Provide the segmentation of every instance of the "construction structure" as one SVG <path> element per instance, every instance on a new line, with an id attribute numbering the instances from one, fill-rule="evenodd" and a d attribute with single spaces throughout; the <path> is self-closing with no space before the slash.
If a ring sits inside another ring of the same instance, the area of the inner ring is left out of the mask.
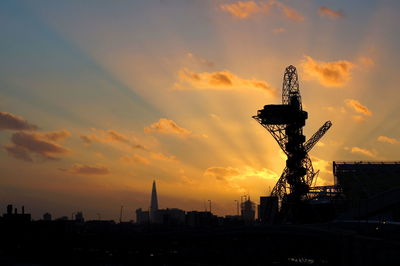
<path id="1" fill-rule="evenodd" d="M 280 218 L 293 222 L 300 222 L 306 216 L 305 211 L 309 199 L 308 194 L 314 179 L 320 171 L 314 171 L 311 160 L 307 154 L 327 131 L 331 127 L 332 123 L 328 120 L 307 142 L 303 133 L 303 128 L 308 117 L 308 113 L 303 110 L 298 78 L 297 72 L 295 67 L 291 65 L 286 68 L 283 79 L 282 98 L 282 104 L 275 104 L 265 105 L 263 109 L 257 111 L 257 115 L 252 117 L 256 120 L 266 129 L 270 132 L 279 145 L 283 152 L 287 155 L 286 166 L 280 178 L 274 187 L 271 193 L 271 197 L 277 197 L 280 204 Z"/>

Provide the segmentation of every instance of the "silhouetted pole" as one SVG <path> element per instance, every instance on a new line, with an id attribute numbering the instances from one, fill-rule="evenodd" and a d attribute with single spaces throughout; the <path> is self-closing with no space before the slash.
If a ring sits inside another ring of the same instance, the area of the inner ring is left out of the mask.
<path id="1" fill-rule="evenodd" d="M 97 212 L 98 220 L 101 220 L 101 216 L 99 212 L 98 214 Z"/>
<path id="2" fill-rule="evenodd" d="M 236 202 L 237 212 L 237 216 L 239 216 L 239 201 L 237 200 L 233 200 Z"/>
<path id="3" fill-rule="evenodd" d="M 210 213 L 212 213 L 211 202 L 211 200 L 208 200 L 209 204 Z"/>
<path id="4" fill-rule="evenodd" d="M 121 224 L 122 220 L 123 206 L 121 204 L 120 212 L 120 216 L 119 221 Z"/>

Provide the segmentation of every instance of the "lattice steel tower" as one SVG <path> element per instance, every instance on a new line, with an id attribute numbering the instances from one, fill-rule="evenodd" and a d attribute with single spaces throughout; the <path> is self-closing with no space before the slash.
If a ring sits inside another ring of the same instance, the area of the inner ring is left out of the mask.
<path id="1" fill-rule="evenodd" d="M 297 72 L 295 67 L 291 65 L 286 68 L 283 79 L 282 98 L 282 104 L 276 105 L 265 105 L 263 109 L 258 111 L 256 116 L 253 116 L 262 126 L 268 130 L 278 143 L 282 150 L 287 155 L 286 166 L 280 178 L 271 192 L 271 196 L 277 196 L 283 206 L 294 206 L 307 200 L 307 194 L 314 179 L 320 171 L 315 172 L 308 154 L 311 149 L 326 132 L 331 127 L 332 123 L 328 121 L 306 142 L 303 133 L 303 128 L 308 117 L 308 113 L 303 110 L 300 92 Z"/>

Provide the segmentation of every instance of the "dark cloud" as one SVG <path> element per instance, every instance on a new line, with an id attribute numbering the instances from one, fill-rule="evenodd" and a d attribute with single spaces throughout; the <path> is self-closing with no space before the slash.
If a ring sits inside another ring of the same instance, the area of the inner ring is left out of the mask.
<path id="1" fill-rule="evenodd" d="M 50 133 L 35 133 L 21 132 L 17 132 L 12 134 L 11 139 L 12 144 L 4 146 L 9 155 L 15 158 L 24 160 L 32 162 L 33 160 L 30 153 L 35 154 L 42 158 L 47 159 L 59 159 L 58 156 L 62 156 L 69 152 L 69 150 L 56 143 L 49 140 L 46 134 L 50 134 L 53 139 L 60 139 L 60 136 L 56 137 Z"/>
<path id="2" fill-rule="evenodd" d="M 32 158 L 27 151 L 16 146 L 10 145 L 5 145 L 4 147 L 8 154 L 12 157 L 29 162 L 33 162 L 33 160 Z"/>
<path id="3" fill-rule="evenodd" d="M 18 131 L 23 130 L 35 130 L 39 128 L 35 125 L 29 123 L 24 119 L 16 115 L 6 112 L 0 112 L 0 130 L 14 130 Z"/>
<path id="4" fill-rule="evenodd" d="M 110 171 L 108 167 L 100 165 L 94 165 L 78 164 L 74 164 L 68 169 L 61 168 L 58 170 L 68 173 L 72 174 L 85 175 L 105 175 L 110 173 Z"/>
<path id="5" fill-rule="evenodd" d="M 63 129 L 65 130 L 57 131 L 53 132 L 43 133 L 43 136 L 49 140 L 54 141 L 61 141 L 67 138 L 67 137 L 71 136 L 71 133 L 67 130 Z"/>

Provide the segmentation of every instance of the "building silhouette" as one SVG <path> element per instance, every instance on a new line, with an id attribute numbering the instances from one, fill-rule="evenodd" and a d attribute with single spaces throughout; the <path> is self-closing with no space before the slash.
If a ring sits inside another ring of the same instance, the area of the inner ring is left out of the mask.
<path id="1" fill-rule="evenodd" d="M 14 213 L 13 210 L 13 206 L 14 205 L 10 204 L 8 205 L 7 206 L 7 211 L 3 216 L 4 221 L 9 222 L 17 222 L 15 223 L 22 222 L 30 222 L 31 220 L 31 214 L 27 214 L 26 215 L 24 206 L 22 206 L 21 211 L 21 213 L 18 213 L 18 209 L 16 208 L 14 208 Z"/>
<path id="2" fill-rule="evenodd" d="M 52 219 L 52 215 L 49 213 L 47 212 L 43 214 L 43 220 L 46 221 L 51 221 Z"/>
<path id="3" fill-rule="evenodd" d="M 140 209 L 136 209 L 136 223 L 141 224 L 149 224 L 150 220 L 149 219 L 149 211 L 143 211 L 142 208 L 138 208 Z"/>
<path id="4" fill-rule="evenodd" d="M 152 188 L 151 198 L 149 218 L 151 223 L 159 223 L 158 206 L 158 201 L 156 187 L 156 183 L 154 179 L 153 183 Z"/>
<path id="5" fill-rule="evenodd" d="M 250 196 L 248 196 L 245 201 L 241 203 L 241 214 L 242 218 L 246 224 L 253 223 L 255 220 L 255 214 L 256 204 L 250 200 Z"/>
<path id="6" fill-rule="evenodd" d="M 77 212 L 75 216 L 75 221 L 78 222 L 84 222 L 84 217 L 82 212 Z"/>

